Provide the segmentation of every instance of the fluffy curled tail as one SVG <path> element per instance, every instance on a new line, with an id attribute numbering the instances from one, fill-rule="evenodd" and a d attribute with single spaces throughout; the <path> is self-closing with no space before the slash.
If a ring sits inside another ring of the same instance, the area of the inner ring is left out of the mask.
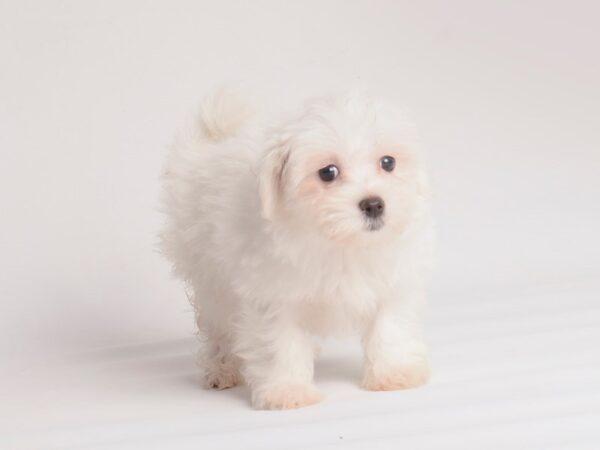
<path id="1" fill-rule="evenodd" d="M 204 137 L 210 141 L 217 142 L 233 136 L 237 135 L 252 118 L 254 116 L 254 112 L 248 104 L 241 100 L 237 93 L 230 89 L 226 88 L 221 88 L 204 100 L 201 105 L 200 114 L 200 124 Z"/>

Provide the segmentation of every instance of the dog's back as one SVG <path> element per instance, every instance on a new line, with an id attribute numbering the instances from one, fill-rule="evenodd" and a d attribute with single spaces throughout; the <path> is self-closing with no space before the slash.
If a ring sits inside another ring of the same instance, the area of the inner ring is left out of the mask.
<path id="1" fill-rule="evenodd" d="M 239 202 L 253 202 L 246 192 L 240 192 L 244 179 L 251 176 L 258 154 L 244 142 L 243 133 L 250 123 L 253 115 L 250 107 L 231 91 L 222 89 L 204 100 L 201 106 L 199 116 L 192 125 L 180 131 L 171 147 L 162 176 L 164 187 L 162 209 L 166 216 L 166 224 L 160 236 L 162 251 L 173 264 L 175 274 L 187 281 L 197 279 L 201 272 L 205 277 L 209 260 L 216 252 L 211 252 L 218 244 L 218 229 L 231 223 L 231 217 L 222 217 L 226 213 L 236 214 L 240 212 Z M 231 208 L 223 206 L 231 203 Z"/>

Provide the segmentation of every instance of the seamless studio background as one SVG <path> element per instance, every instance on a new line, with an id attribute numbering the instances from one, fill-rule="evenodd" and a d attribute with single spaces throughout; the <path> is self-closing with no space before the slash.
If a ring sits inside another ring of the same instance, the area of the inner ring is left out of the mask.
<path id="1" fill-rule="evenodd" d="M 0 447 L 17 449 L 108 448 L 350 448 L 427 448 L 443 444 L 445 448 L 597 448 L 600 434 L 600 357 L 598 353 L 600 310 L 600 133 L 600 35 L 596 2 L 354 1 L 86 2 L 3 1 L 0 5 L 0 406 Z M 156 235 L 162 220 L 157 210 L 161 166 L 175 130 L 192 115 L 202 97 L 223 82 L 232 82 L 268 112 L 293 111 L 305 98 L 357 86 L 409 108 L 422 133 L 434 186 L 440 260 L 431 291 L 428 326 L 435 374 L 428 388 L 376 395 L 359 390 L 360 357 L 356 341 L 328 342 L 317 364 L 317 382 L 328 397 L 320 406 L 286 413 L 257 413 L 249 408 L 245 387 L 219 393 L 202 391 L 195 379 L 193 317 L 182 286 L 170 277 L 168 264 L 156 253 Z"/>

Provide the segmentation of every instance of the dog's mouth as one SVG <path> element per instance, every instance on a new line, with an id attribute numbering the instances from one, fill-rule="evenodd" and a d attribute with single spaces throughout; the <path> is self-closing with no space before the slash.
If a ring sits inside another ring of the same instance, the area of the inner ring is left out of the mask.
<path id="1" fill-rule="evenodd" d="M 376 231 L 380 229 L 384 226 L 384 222 L 382 218 L 378 218 L 376 219 L 369 219 L 366 223 L 366 227 L 367 231 L 371 232 Z"/>

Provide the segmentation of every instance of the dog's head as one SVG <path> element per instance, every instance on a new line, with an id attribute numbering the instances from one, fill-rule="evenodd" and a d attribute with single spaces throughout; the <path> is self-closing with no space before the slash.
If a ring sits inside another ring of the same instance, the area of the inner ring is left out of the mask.
<path id="1" fill-rule="evenodd" d="M 272 221 L 279 221 L 289 226 L 315 230 L 329 239 L 344 242 L 359 240 L 385 239 L 401 233 L 417 214 L 427 195 L 427 182 L 420 160 L 416 135 L 413 127 L 403 114 L 385 105 L 368 100 L 357 94 L 340 98 L 314 102 L 301 117 L 290 122 L 274 132 L 273 143 L 263 159 L 259 177 L 260 193 L 264 217 Z"/>

